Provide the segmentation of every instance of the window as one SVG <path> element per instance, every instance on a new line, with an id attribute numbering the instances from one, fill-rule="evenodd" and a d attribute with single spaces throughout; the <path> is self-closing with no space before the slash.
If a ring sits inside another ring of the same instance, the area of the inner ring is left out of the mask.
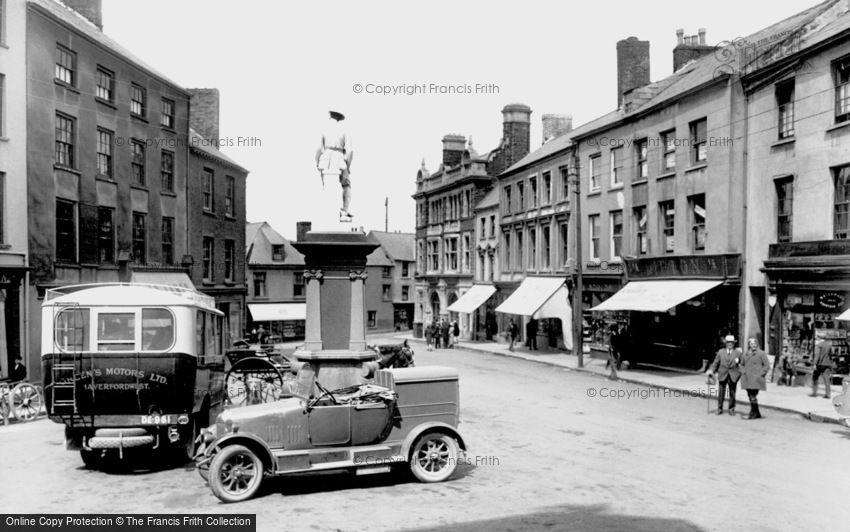
<path id="1" fill-rule="evenodd" d="M 0 172 L 0 243 L 5 242 L 5 227 L 4 220 L 6 192 L 5 186 L 6 182 L 6 175 L 4 172 Z"/>
<path id="2" fill-rule="evenodd" d="M 552 203 L 552 185 L 551 172 L 546 171 L 542 175 L 542 194 L 541 205 L 548 205 Z"/>
<path id="3" fill-rule="evenodd" d="M 66 115 L 56 114 L 55 137 L 55 163 L 64 167 L 74 168 L 75 162 L 75 151 L 74 147 L 75 135 L 75 119 Z"/>
<path id="4" fill-rule="evenodd" d="M 444 265 L 446 270 L 456 271 L 458 268 L 458 237 L 450 237 L 445 239 L 445 261 Z"/>
<path id="5" fill-rule="evenodd" d="M 466 234 L 463 238 L 463 264 L 462 264 L 464 272 L 470 272 L 471 268 L 471 248 L 470 235 Z"/>
<path id="6" fill-rule="evenodd" d="M 622 153 L 623 149 L 621 148 L 610 149 L 611 180 L 611 187 L 616 187 L 622 185 L 623 172 L 622 171 L 623 158 Z"/>
<path id="7" fill-rule="evenodd" d="M 675 169 L 676 165 L 676 139 L 674 129 L 661 134 L 663 147 L 662 162 L 662 167 L 664 171 L 671 171 Z"/>
<path id="8" fill-rule="evenodd" d="M 111 178 L 113 177 L 113 162 L 112 157 L 113 133 L 107 130 L 98 128 L 97 163 L 97 171 L 100 176 Z"/>
<path id="9" fill-rule="evenodd" d="M 507 231 L 503 233 L 503 262 L 505 269 L 512 269 L 511 256 L 511 234 Z"/>
<path id="10" fill-rule="evenodd" d="M 837 239 L 846 239 L 850 238 L 850 165 L 834 169 L 835 183 L 834 236 Z"/>
<path id="11" fill-rule="evenodd" d="M 76 203 L 64 200 L 56 199 L 56 261 L 73 263 L 77 261 L 77 229 L 76 216 L 77 208 Z"/>
<path id="12" fill-rule="evenodd" d="M 645 138 L 636 142 L 635 146 L 636 162 L 637 160 L 636 171 L 636 180 L 644 180 L 648 178 L 648 164 L 647 160 L 648 156 L 648 142 Z"/>
<path id="13" fill-rule="evenodd" d="M 145 158 L 146 152 L 145 144 L 143 142 L 133 139 L 130 144 L 131 150 L 131 163 L 133 183 L 140 186 L 146 186 L 146 172 L 145 168 L 146 156 Z"/>
<path id="14" fill-rule="evenodd" d="M 674 200 L 664 201 L 659 203 L 659 212 L 662 244 L 665 252 L 673 252 L 675 249 L 674 233 L 675 219 Z"/>
<path id="15" fill-rule="evenodd" d="M 491 215 L 489 219 L 489 237 L 494 238 L 496 235 L 496 226 L 495 215 Z"/>
<path id="16" fill-rule="evenodd" d="M 649 251 L 649 243 L 647 233 L 647 224 L 648 220 L 647 215 L 647 210 L 646 206 L 638 206 L 633 209 L 633 226 L 635 229 L 635 249 L 639 255 L 646 255 Z"/>
<path id="17" fill-rule="evenodd" d="M 610 253 L 611 258 L 618 258 L 622 256 L 623 219 L 623 215 L 622 211 L 611 211 L 610 216 L 611 248 Z"/>
<path id="18" fill-rule="evenodd" d="M 592 215 L 588 217 L 588 221 L 590 236 L 590 260 L 598 260 L 600 257 L 600 215 Z M 577 265 L 577 267 L 581 267 L 581 265 Z"/>
<path id="19" fill-rule="evenodd" d="M 382 277 L 385 278 L 391 278 L 392 274 L 392 270 L 391 267 L 383 267 L 382 270 Z"/>
<path id="20" fill-rule="evenodd" d="M 562 192 L 561 200 L 569 200 L 569 181 L 570 177 L 569 175 L 569 171 L 567 167 L 563 167 L 559 169 L 561 180 L 561 194 Z"/>
<path id="21" fill-rule="evenodd" d="M 537 268 L 537 232 L 536 228 L 529 228 L 529 267 L 533 270 Z"/>
<path id="22" fill-rule="evenodd" d="M 516 232 L 516 261 L 515 270 L 520 270 L 524 269 L 524 230 L 520 227 Z"/>
<path id="23" fill-rule="evenodd" d="M 272 261 L 282 261 L 285 257 L 284 246 L 280 244 L 272 244 Z"/>
<path id="24" fill-rule="evenodd" d="M 388 284 L 384 284 L 383 286 L 382 284 L 382 297 L 384 301 L 390 301 L 392 298 L 392 285 Z"/>
<path id="25" fill-rule="evenodd" d="M 377 312 L 373 310 L 369 310 L 371 311 L 367 311 L 367 327 L 370 328 L 376 328 L 377 326 Z"/>
<path id="26" fill-rule="evenodd" d="M 0 44 L 5 44 L 6 36 L 6 28 L 5 24 L 6 16 L 6 9 L 5 0 L 0 0 Z"/>
<path id="27" fill-rule="evenodd" d="M 836 122 L 841 122 L 850 120 L 850 57 L 846 57 L 836 62 L 833 67 L 835 84 L 835 116 Z"/>
<path id="28" fill-rule="evenodd" d="M 409 269 L 410 263 L 406 261 L 402 261 L 401 266 L 401 276 L 404 277 L 408 277 L 409 275 Z"/>
<path id="29" fill-rule="evenodd" d="M 504 192 L 503 197 L 503 212 L 506 214 L 510 214 L 512 211 L 511 206 L 512 208 L 511 195 L 511 186 L 505 186 L 503 189 Z"/>
<path id="30" fill-rule="evenodd" d="M 170 129 L 174 129 L 175 125 L 175 101 L 166 98 L 162 98 L 161 103 L 161 126 Z"/>
<path id="31" fill-rule="evenodd" d="M 530 207 L 535 209 L 538 205 L 538 182 L 536 177 L 532 177 L 529 181 L 529 185 Z"/>
<path id="32" fill-rule="evenodd" d="M 541 267 L 544 269 L 549 269 L 551 266 L 550 258 L 551 250 L 551 235 L 550 226 L 546 225 L 541 228 L 542 236 L 542 246 Z"/>
<path id="33" fill-rule="evenodd" d="M 146 230 L 146 215 L 142 213 L 134 213 L 133 214 L 132 244 L 133 248 L 133 261 L 138 264 L 144 264 L 147 258 L 146 251 L 147 251 Z"/>
<path id="34" fill-rule="evenodd" d="M 489 282 L 494 280 L 495 272 L 495 258 L 493 253 L 489 253 L 489 267 L 488 278 Z"/>
<path id="35" fill-rule="evenodd" d="M 401 300 L 404 301 L 409 301 L 410 290 L 410 286 L 402 286 L 401 289 Z"/>
<path id="36" fill-rule="evenodd" d="M 130 113 L 135 116 L 143 118 L 145 117 L 146 109 L 146 90 L 142 87 L 135 84 L 131 84 L 130 93 Z"/>
<path id="37" fill-rule="evenodd" d="M 57 45 L 56 52 L 55 79 L 65 84 L 72 86 L 76 86 L 76 53 L 60 45 Z"/>
<path id="38" fill-rule="evenodd" d="M 90 349 L 89 340 L 90 310 L 86 308 L 71 308 L 60 311 L 54 322 L 54 341 L 58 348 L 64 351 L 73 352 L 85 351 Z"/>
<path id="39" fill-rule="evenodd" d="M 174 192 L 174 153 L 166 150 L 162 150 L 161 155 L 161 190 L 165 192 Z"/>
<path id="40" fill-rule="evenodd" d="M 104 207 L 98 207 L 98 255 L 100 264 L 109 264 L 114 263 L 115 240 L 114 221 L 113 223 L 114 211 L 112 208 Z"/>
<path id="41" fill-rule="evenodd" d="M 523 182 L 518 182 L 516 185 L 517 189 L 517 193 L 518 209 L 516 209 L 520 212 L 526 210 L 525 199 L 525 188 Z"/>
<path id="42" fill-rule="evenodd" d="M 228 282 L 232 282 L 234 279 L 235 247 L 235 241 L 227 239 L 229 240 L 224 240 L 224 281 Z"/>
<path id="43" fill-rule="evenodd" d="M 569 248 L 568 227 L 568 223 L 564 222 L 559 225 L 559 233 L 561 250 L 560 251 L 560 267 L 564 267 L 569 257 Z"/>
<path id="44" fill-rule="evenodd" d="M 234 205 L 235 193 L 235 178 L 231 176 L 226 176 L 225 201 L 225 215 L 232 217 L 235 215 Z"/>
<path id="45" fill-rule="evenodd" d="M 124 313 L 102 313 L 98 314 L 97 326 L 97 351 L 132 351 L 135 347 L 135 321 L 136 317 L 135 313 L 129 312 Z"/>
<path id="46" fill-rule="evenodd" d="M 5 134 L 4 109 L 5 93 L 5 78 L 4 74 L 0 73 L 0 137 L 3 137 Z M 2 43 L 2 28 L 0 28 L 0 43 Z M 3 0 L 0 0 L 0 10 L 2 10 L 2 4 Z M 2 25 L 2 19 L 0 19 L 0 25 Z M 1 12 L 0 16 L 2 16 Z"/>
<path id="47" fill-rule="evenodd" d="M 691 152 L 692 156 L 691 160 L 693 164 L 704 162 L 707 160 L 707 119 L 704 118 L 690 123 Z"/>
<path id="48" fill-rule="evenodd" d="M 589 157 L 589 190 L 592 192 L 600 190 L 601 164 L 600 166 L 601 157 L 600 153 Z"/>
<path id="49" fill-rule="evenodd" d="M 162 220 L 161 241 L 162 255 L 162 262 L 167 265 L 174 264 L 174 218 L 168 217 L 163 217 Z"/>
<path id="50" fill-rule="evenodd" d="M 141 335 L 143 351 L 163 351 L 171 347 L 174 340 L 174 318 L 170 311 L 165 309 L 160 309 L 146 308 L 142 310 L 142 328 Z"/>
<path id="51" fill-rule="evenodd" d="M 214 239 L 211 237 L 203 237 L 202 248 L 203 246 L 202 265 L 202 277 L 204 282 L 212 282 L 214 278 Z"/>
<path id="52" fill-rule="evenodd" d="M 706 221 L 705 198 L 704 194 L 689 197 L 689 202 L 691 217 L 692 246 L 694 251 L 700 251 L 705 249 L 706 239 Z"/>
<path id="53" fill-rule="evenodd" d="M 433 271 L 439 271 L 439 241 L 432 240 L 428 242 L 428 270 Z"/>
<path id="54" fill-rule="evenodd" d="M 777 198 L 777 242 L 790 242 L 792 238 L 793 189 L 793 178 L 788 178 L 780 179 L 775 182 Z"/>
<path id="55" fill-rule="evenodd" d="M 293 277 L 293 297 L 297 298 L 301 298 L 305 297 L 305 289 L 304 276 L 303 272 L 294 272 Z"/>
<path id="56" fill-rule="evenodd" d="M 253 293 L 254 297 L 260 297 L 258 298 L 266 297 L 266 272 L 253 272 Z"/>
<path id="57" fill-rule="evenodd" d="M 484 280 L 485 276 L 485 269 L 484 252 L 478 252 L 479 259 L 477 263 L 477 268 L 478 272 L 476 276 L 476 280 Z"/>
<path id="58" fill-rule="evenodd" d="M 202 172 L 202 181 L 203 211 L 213 211 L 214 178 L 214 174 L 212 170 L 204 168 Z"/>
<path id="59" fill-rule="evenodd" d="M 479 240 L 483 240 L 487 238 L 486 231 L 486 218 L 482 217 L 480 218 L 479 219 Z"/>
<path id="60" fill-rule="evenodd" d="M 776 95 L 778 114 L 778 139 L 784 139 L 789 138 L 794 136 L 794 105 L 795 81 L 792 79 L 776 85 Z"/>
<path id="61" fill-rule="evenodd" d="M 112 103 L 114 100 L 114 84 L 115 86 L 114 74 L 110 71 L 102 67 L 97 67 L 97 74 L 96 97 L 101 100 Z"/>

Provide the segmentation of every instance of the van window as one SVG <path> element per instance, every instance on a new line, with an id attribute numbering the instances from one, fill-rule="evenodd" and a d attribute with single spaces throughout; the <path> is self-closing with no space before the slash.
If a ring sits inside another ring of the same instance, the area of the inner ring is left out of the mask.
<path id="1" fill-rule="evenodd" d="M 89 314 L 89 309 L 83 308 L 72 308 L 61 311 L 56 317 L 54 324 L 54 337 L 56 346 L 63 351 L 83 351 L 89 349 L 89 342 L 88 335 L 90 319 Z"/>
<path id="2" fill-rule="evenodd" d="M 205 322 L 205 313 L 199 310 L 198 310 L 196 314 L 196 355 L 200 356 L 204 354 L 204 348 L 205 344 L 204 340 Z"/>
<path id="3" fill-rule="evenodd" d="M 215 316 L 209 313 L 205 313 L 205 321 L 206 325 L 205 330 L 205 348 L 204 355 L 212 355 L 221 352 L 216 348 L 218 333 L 218 321 Z"/>
<path id="4" fill-rule="evenodd" d="M 102 313 L 98 315 L 97 339 L 98 345 L 98 351 L 132 351 L 135 347 L 135 313 Z"/>
<path id="5" fill-rule="evenodd" d="M 166 309 L 154 309 L 146 308 L 142 310 L 142 350 L 147 351 L 161 351 L 166 350 L 172 346 L 174 339 L 174 320 L 171 312 Z"/>

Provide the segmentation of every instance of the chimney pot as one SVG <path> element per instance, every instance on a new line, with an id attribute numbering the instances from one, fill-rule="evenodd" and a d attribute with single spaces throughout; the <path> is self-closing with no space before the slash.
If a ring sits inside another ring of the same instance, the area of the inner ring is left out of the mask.
<path id="1" fill-rule="evenodd" d="M 704 28 L 699 28 L 698 32 L 699 36 L 699 44 L 702 45 L 706 45 L 706 29 Z"/>
<path id="2" fill-rule="evenodd" d="M 677 29 L 676 32 L 678 46 L 684 44 L 684 30 L 682 29 Z"/>

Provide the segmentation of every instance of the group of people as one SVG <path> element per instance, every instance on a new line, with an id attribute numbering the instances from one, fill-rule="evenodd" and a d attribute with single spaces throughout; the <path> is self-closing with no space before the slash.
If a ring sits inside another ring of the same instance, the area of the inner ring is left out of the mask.
<path id="1" fill-rule="evenodd" d="M 816 397 L 819 381 L 823 380 L 825 391 L 824 397 L 828 399 L 831 397 L 830 383 L 834 364 L 830 355 L 833 347 L 832 341 L 823 337 L 816 337 L 812 362 L 812 391 L 810 396 Z M 799 356 L 786 352 L 780 357 L 779 364 L 781 374 L 777 383 L 789 386 L 793 386 L 798 373 L 798 366 L 802 360 Z"/>
<path id="2" fill-rule="evenodd" d="M 530 350 L 538 350 L 537 337 L 539 326 L 538 321 L 532 318 L 526 323 L 525 328 L 526 337 L 524 346 Z M 510 339 L 509 350 L 513 352 L 516 341 L 519 336 L 519 327 L 511 317 L 508 326 L 507 333 Z"/>
<path id="3" fill-rule="evenodd" d="M 424 333 L 427 345 L 427 350 L 446 348 L 450 348 L 458 343 L 460 334 L 460 328 L 456 319 L 450 322 L 446 319 L 441 319 L 439 322 L 435 321 L 426 326 Z"/>
<path id="4" fill-rule="evenodd" d="M 251 344 L 257 344 L 255 343 L 263 344 L 267 343 L 268 336 L 269 336 L 267 332 L 261 324 L 259 328 L 255 327 L 251 331 L 249 335 L 249 340 Z"/>
<path id="5" fill-rule="evenodd" d="M 759 349 L 757 339 L 753 337 L 748 340 L 748 346 L 745 352 L 735 346 L 736 340 L 733 335 L 728 335 L 724 338 L 725 347 L 718 350 L 714 360 L 706 372 L 711 382 L 716 377 L 719 387 L 717 415 L 723 414 L 724 399 L 728 389 L 728 411 L 729 415 L 735 415 L 736 400 L 735 395 L 739 380 L 742 386 L 747 392 L 751 410 L 745 418 L 749 420 L 761 418 L 757 397 L 759 391 L 766 389 L 766 376 L 770 369 L 770 362 L 765 352 Z"/>

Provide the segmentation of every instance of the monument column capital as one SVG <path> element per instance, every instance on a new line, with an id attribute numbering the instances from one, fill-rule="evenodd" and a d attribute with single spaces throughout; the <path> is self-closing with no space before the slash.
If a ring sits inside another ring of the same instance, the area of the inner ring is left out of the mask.
<path id="1" fill-rule="evenodd" d="M 323 280 L 324 276 L 322 269 L 305 269 L 303 273 L 304 280 L 308 282 L 311 280 L 316 280 L 320 282 Z"/>
<path id="2" fill-rule="evenodd" d="M 352 281 L 360 280 L 365 281 L 368 277 L 366 270 L 353 270 L 353 269 L 349 271 L 349 279 Z"/>

